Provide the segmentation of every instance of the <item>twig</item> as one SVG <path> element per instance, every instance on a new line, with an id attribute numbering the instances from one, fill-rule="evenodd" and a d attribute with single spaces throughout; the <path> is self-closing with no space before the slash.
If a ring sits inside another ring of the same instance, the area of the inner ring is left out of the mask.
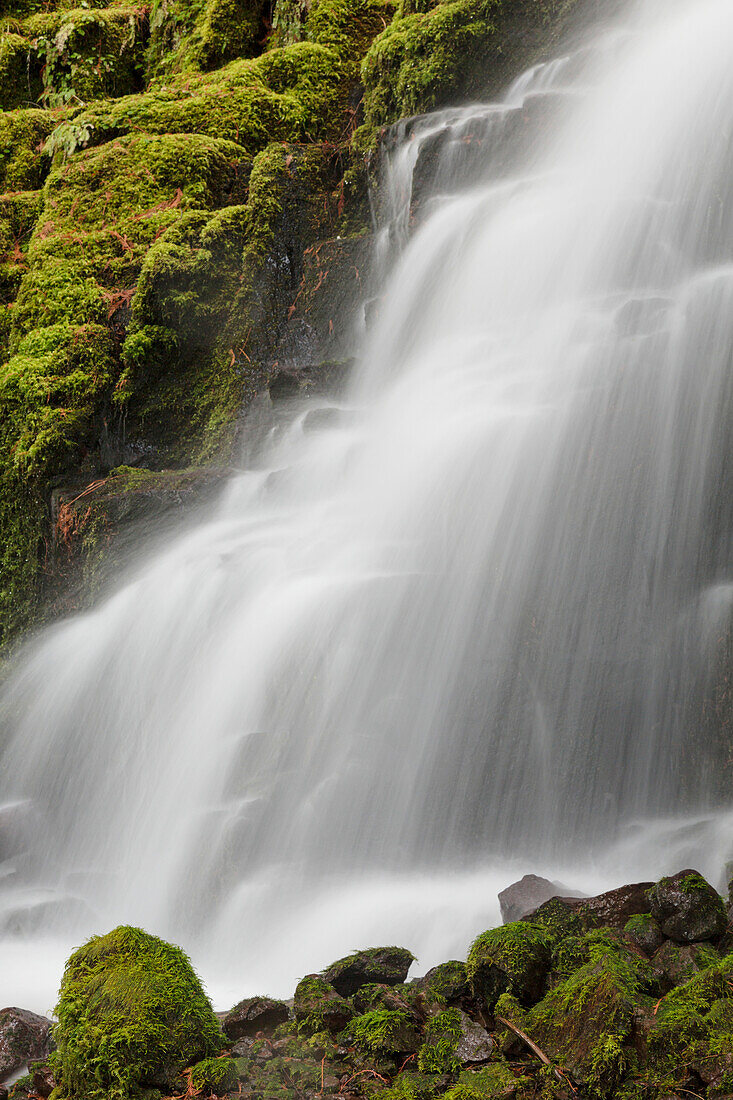
<path id="1" fill-rule="evenodd" d="M 545 1053 L 531 1040 L 527 1034 L 506 1019 L 497 1015 L 495 1019 L 516 1034 L 532 1051 L 543 1064 L 552 1068 L 553 1072 L 558 1080 L 565 1081 L 574 1093 L 576 1090 L 566 1073 L 557 1067 L 553 1066 L 551 1061 Z"/>

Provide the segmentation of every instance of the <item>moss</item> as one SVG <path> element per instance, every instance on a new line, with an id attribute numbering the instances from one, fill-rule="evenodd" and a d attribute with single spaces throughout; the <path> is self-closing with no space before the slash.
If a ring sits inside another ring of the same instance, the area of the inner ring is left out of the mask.
<path id="1" fill-rule="evenodd" d="M 55 1059 L 60 1083 L 67 1097 L 129 1097 L 135 1089 L 170 1085 L 182 1067 L 221 1050 L 224 1041 L 217 1020 L 186 955 L 179 949 L 136 928 L 121 927 L 106 935 L 94 937 L 72 954 L 65 967 L 56 1011 L 57 1021 L 54 1031 L 58 1049 Z"/>
<path id="2" fill-rule="evenodd" d="M 441 963 L 426 974 L 422 984 L 424 990 L 431 997 L 441 998 L 448 1004 L 457 1004 L 467 999 L 471 994 L 466 971 L 466 964 L 458 961 L 458 959 L 452 959 L 448 962 Z"/>
<path id="3" fill-rule="evenodd" d="M 49 167 L 49 163 L 42 153 L 42 147 L 45 140 L 62 120 L 58 113 L 35 109 L 0 112 L 0 188 L 7 191 L 37 190 L 41 185 Z"/>
<path id="4" fill-rule="evenodd" d="M 495 91 L 535 58 L 540 47 L 547 50 L 574 5 L 574 0 L 441 0 L 434 5 L 412 4 L 377 37 L 366 56 L 361 69 L 365 90 L 365 115 L 368 128 L 382 126 L 406 115 L 420 113 L 449 102 L 459 102 Z"/>
<path id="5" fill-rule="evenodd" d="M 301 1034 L 311 1036 L 323 1031 L 333 1032 L 342 1030 L 356 1014 L 350 1004 L 336 993 L 332 986 L 319 975 L 308 975 L 299 982 L 294 995 L 294 1014 Z"/>
<path id="6" fill-rule="evenodd" d="M 419 1069 L 424 1073 L 451 1073 L 458 1070 L 460 1063 L 454 1055 L 463 1035 L 459 1010 L 454 1008 L 441 1013 L 430 1019 L 426 1027 L 425 1040 L 418 1057 Z"/>
<path id="7" fill-rule="evenodd" d="M 653 983 L 653 974 L 649 965 L 611 933 L 600 931 L 588 933 L 585 938 L 589 961 L 552 989 L 526 1016 L 526 1030 L 544 1051 L 558 1062 L 585 1086 L 591 1097 L 612 1097 L 626 1070 L 633 1064 L 634 1058 L 629 1042 L 632 1030 L 636 1005 Z"/>
<path id="8" fill-rule="evenodd" d="M 198 1094 L 217 1097 L 236 1088 L 238 1077 L 237 1065 L 234 1059 L 226 1057 L 213 1057 L 198 1062 L 191 1068 L 189 1078 L 191 1088 Z"/>
<path id="9" fill-rule="evenodd" d="M 394 13 L 394 4 L 387 0 L 313 0 L 306 24 L 306 35 L 310 41 L 320 43 L 336 50 L 342 59 L 355 63 L 360 61 L 377 35 L 389 24 Z"/>
<path id="10" fill-rule="evenodd" d="M 500 1063 L 477 1070 L 465 1071 L 461 1074 L 457 1083 L 444 1094 L 444 1100 L 501 1100 L 505 1097 L 514 1095 L 520 1082 L 507 1064 Z"/>
<path id="11" fill-rule="evenodd" d="M 43 78 L 43 87 L 39 97 L 49 107 L 83 104 L 94 97 L 128 95 L 142 86 L 144 51 L 147 38 L 147 13 L 145 8 L 116 6 L 109 8 L 84 8 L 38 13 L 25 22 L 24 29 Z"/>
<path id="12" fill-rule="evenodd" d="M 168 76 L 189 69 L 209 71 L 235 58 L 256 56 L 265 35 L 264 6 L 262 0 L 154 0 L 150 19 L 150 41 L 147 57 L 148 74 L 152 77 Z"/>
<path id="13" fill-rule="evenodd" d="M 721 1057 L 733 1053 L 733 1000 L 731 996 L 733 977 L 733 955 L 709 967 L 669 993 L 659 1003 L 649 1041 L 650 1061 L 655 1070 L 676 1073 L 694 1058 Z"/>
<path id="14" fill-rule="evenodd" d="M 406 1052 L 416 1049 L 419 1042 L 414 1022 L 410 1016 L 403 1012 L 377 1009 L 360 1016 L 350 1022 L 344 1032 L 344 1038 L 363 1050 L 378 1055 Z"/>
<path id="15" fill-rule="evenodd" d="M 0 107 L 6 110 L 35 105 L 41 92 L 40 67 L 33 55 L 32 42 L 19 33 L 0 33 Z"/>
<path id="16" fill-rule="evenodd" d="M 253 155 L 272 141 L 339 140 L 346 125 L 350 83 L 349 70 L 333 50 L 315 43 L 302 43 L 267 53 L 256 59 L 234 61 L 210 74 L 186 72 L 154 85 L 148 92 L 114 101 L 94 104 L 74 115 L 74 128 L 88 134 L 87 143 L 95 144 L 134 130 L 162 134 L 196 133 L 234 141 Z"/>
<path id="17" fill-rule="evenodd" d="M 409 950 L 394 946 L 360 950 L 331 964 L 324 971 L 324 978 L 344 996 L 349 996 L 362 986 L 374 982 L 390 985 L 396 985 L 403 982 L 415 957 Z"/>
<path id="18" fill-rule="evenodd" d="M 484 933 L 477 938 L 471 947 L 467 961 L 467 975 L 475 996 L 481 996 L 491 1011 L 502 992 L 509 991 L 523 1001 L 538 999 L 546 973 L 549 969 L 551 957 L 551 939 L 545 930 L 523 921 L 518 921 Z"/>
<path id="19" fill-rule="evenodd" d="M 435 1096 L 444 1093 L 444 1080 L 431 1074 L 426 1074 L 402 1071 L 390 1087 L 380 1090 L 379 1095 L 382 1100 L 431 1100 Z"/>

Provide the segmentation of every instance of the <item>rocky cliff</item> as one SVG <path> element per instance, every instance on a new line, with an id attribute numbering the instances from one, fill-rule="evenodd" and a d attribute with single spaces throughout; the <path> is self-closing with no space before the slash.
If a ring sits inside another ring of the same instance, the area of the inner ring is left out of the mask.
<path id="1" fill-rule="evenodd" d="M 63 0 L 1 0 L 0 75 L 0 645 L 42 619 L 84 605 L 115 566 L 119 530 L 139 518 L 171 520 L 198 502 L 227 470 L 248 406 L 258 394 L 304 391 L 342 376 L 349 356 L 348 322 L 365 294 L 371 226 L 367 193 L 382 127 L 405 115 L 495 92 L 513 75 L 553 45 L 571 22 L 578 0 L 154 0 L 151 6 L 114 0 L 106 7 L 63 6 Z"/>

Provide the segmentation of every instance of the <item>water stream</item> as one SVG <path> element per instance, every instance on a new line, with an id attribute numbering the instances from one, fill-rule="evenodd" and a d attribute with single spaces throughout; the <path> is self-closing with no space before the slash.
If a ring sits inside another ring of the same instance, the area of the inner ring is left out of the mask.
<path id="1" fill-rule="evenodd" d="M 0 866 L 0 967 L 5 1001 L 48 1009 L 67 947 L 125 920 L 185 944 L 222 1005 L 249 992 L 291 993 L 296 978 L 348 950 L 380 941 L 404 942 L 420 955 L 419 969 L 465 952 L 472 935 L 498 921 L 497 891 L 527 870 L 591 891 L 695 864 L 718 883 L 732 852 L 727 682 L 730 671 L 731 559 L 730 425 L 733 345 L 733 6 L 728 0 L 646 4 L 613 30 L 520 78 L 501 103 L 453 109 L 401 124 L 388 142 L 375 263 L 384 271 L 376 325 L 364 343 L 359 370 L 344 400 L 291 408 L 205 521 L 149 560 L 96 610 L 53 628 L 25 650 L 4 689 L 0 821 L 12 822 L 17 847 Z"/>

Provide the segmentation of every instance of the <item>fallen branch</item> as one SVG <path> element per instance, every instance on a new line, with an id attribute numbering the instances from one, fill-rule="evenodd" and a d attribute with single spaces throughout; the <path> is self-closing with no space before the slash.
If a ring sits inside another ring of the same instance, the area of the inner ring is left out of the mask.
<path id="1" fill-rule="evenodd" d="M 506 1019 L 497 1015 L 495 1019 L 514 1033 L 527 1045 L 541 1062 L 545 1065 L 552 1068 L 553 1072 L 557 1079 L 567 1083 L 574 1093 L 576 1090 L 566 1073 L 560 1069 L 554 1066 L 548 1057 L 530 1038 L 526 1033 Z"/>

